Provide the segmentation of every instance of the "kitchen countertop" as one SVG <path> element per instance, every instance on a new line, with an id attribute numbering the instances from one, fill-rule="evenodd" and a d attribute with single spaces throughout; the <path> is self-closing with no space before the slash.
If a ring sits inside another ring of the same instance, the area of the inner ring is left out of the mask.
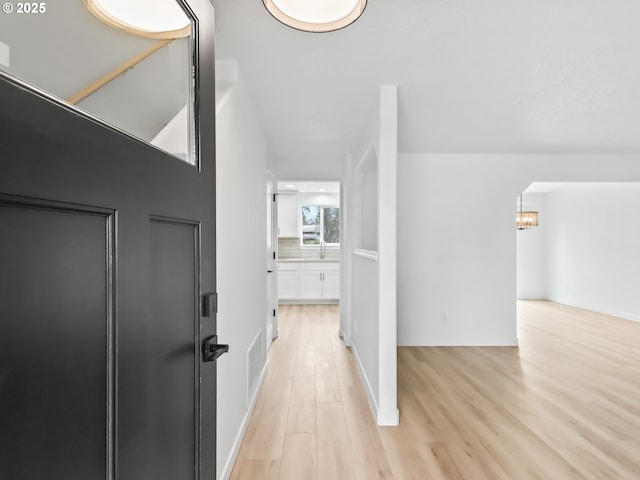
<path id="1" fill-rule="evenodd" d="M 338 263 L 341 261 L 338 259 L 317 259 L 287 258 L 279 258 L 278 261 L 280 263 L 310 263 L 308 262 L 317 263 Z"/>

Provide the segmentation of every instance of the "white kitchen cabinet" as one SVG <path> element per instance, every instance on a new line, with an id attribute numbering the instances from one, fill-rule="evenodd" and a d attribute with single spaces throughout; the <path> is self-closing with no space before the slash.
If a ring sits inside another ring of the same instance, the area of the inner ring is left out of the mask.
<path id="1" fill-rule="evenodd" d="M 329 270 L 323 272 L 323 299 L 340 299 L 340 271 L 333 271 Z"/>
<path id="2" fill-rule="evenodd" d="M 339 263 L 311 262 L 306 262 L 299 265 L 299 295 L 301 300 L 335 300 L 339 299 L 340 286 L 339 285 L 340 267 Z"/>
<path id="3" fill-rule="evenodd" d="M 278 237 L 299 237 L 298 226 L 298 195 L 289 193 L 279 193 L 277 202 L 278 210 Z"/>
<path id="4" fill-rule="evenodd" d="M 278 300 L 296 300 L 305 303 L 312 303 L 319 300 L 339 300 L 340 294 L 340 264 L 336 262 L 321 262 L 306 261 L 302 262 L 278 262 Z"/>
<path id="5" fill-rule="evenodd" d="M 322 272 L 318 270 L 301 270 L 299 273 L 299 298 L 303 300 L 319 299 L 323 299 L 323 291 Z"/>
<path id="6" fill-rule="evenodd" d="M 285 300 L 293 300 L 299 298 L 298 265 L 295 263 L 280 263 L 278 266 L 278 298 Z"/>

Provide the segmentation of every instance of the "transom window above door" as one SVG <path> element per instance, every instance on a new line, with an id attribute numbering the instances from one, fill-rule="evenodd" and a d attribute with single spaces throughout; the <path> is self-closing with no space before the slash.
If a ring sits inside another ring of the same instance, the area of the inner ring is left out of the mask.
<path id="1" fill-rule="evenodd" d="M 195 39 L 192 27 L 193 20 L 185 8 L 175 0 L 84 0 L 56 0 L 48 2 L 25 3 L 13 2 L 4 3 L 5 12 L 0 15 L 0 75 L 6 75 L 33 86 L 71 107 L 192 165 L 196 166 L 198 144 L 195 140 L 200 116 L 196 111 L 195 90 L 199 70 L 195 62 Z M 154 30 L 151 20 L 161 20 L 161 3 L 169 9 L 169 22 Z M 145 21 L 139 26 L 133 26 L 135 18 Z"/>

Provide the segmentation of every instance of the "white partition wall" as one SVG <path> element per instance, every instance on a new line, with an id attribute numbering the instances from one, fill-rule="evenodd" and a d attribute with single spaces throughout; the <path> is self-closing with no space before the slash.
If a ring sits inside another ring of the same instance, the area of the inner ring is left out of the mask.
<path id="1" fill-rule="evenodd" d="M 269 168 L 268 161 L 269 153 L 263 128 L 257 120 L 255 108 L 243 78 L 236 68 L 223 68 L 226 63 L 215 62 L 219 73 L 216 89 L 220 94 L 216 120 L 217 150 L 216 166 L 218 178 L 223 179 L 217 182 L 217 269 L 219 301 L 218 324 L 218 336 L 230 345 L 230 352 L 217 362 L 218 388 L 224 395 L 218 395 L 217 452 L 218 479 L 229 478 L 255 403 L 260 386 L 266 375 L 266 348 L 260 348 L 266 343 L 266 293 L 265 253 L 267 246 L 265 171 Z M 257 383 L 253 374 L 257 370 L 259 377 Z M 235 65 L 227 62 L 227 67 Z"/>
<path id="2" fill-rule="evenodd" d="M 368 141 L 369 145 L 359 160 L 346 176 L 350 184 L 347 216 L 348 228 L 351 233 L 351 250 L 346 269 L 350 276 L 350 294 L 347 312 L 348 319 L 342 325 L 345 338 L 351 344 L 359 371 L 368 394 L 369 402 L 374 416 L 379 425 L 397 425 L 399 421 L 397 405 L 397 387 L 396 252 L 397 87 L 393 86 L 381 86 L 379 106 Z"/>

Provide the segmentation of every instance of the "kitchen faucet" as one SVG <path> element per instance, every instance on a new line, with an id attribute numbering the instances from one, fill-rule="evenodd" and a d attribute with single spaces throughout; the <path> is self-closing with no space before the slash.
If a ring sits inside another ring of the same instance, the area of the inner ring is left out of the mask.
<path id="1" fill-rule="evenodd" d="M 325 241 L 321 241 L 320 246 L 320 259 L 324 259 L 326 255 L 326 245 Z"/>

